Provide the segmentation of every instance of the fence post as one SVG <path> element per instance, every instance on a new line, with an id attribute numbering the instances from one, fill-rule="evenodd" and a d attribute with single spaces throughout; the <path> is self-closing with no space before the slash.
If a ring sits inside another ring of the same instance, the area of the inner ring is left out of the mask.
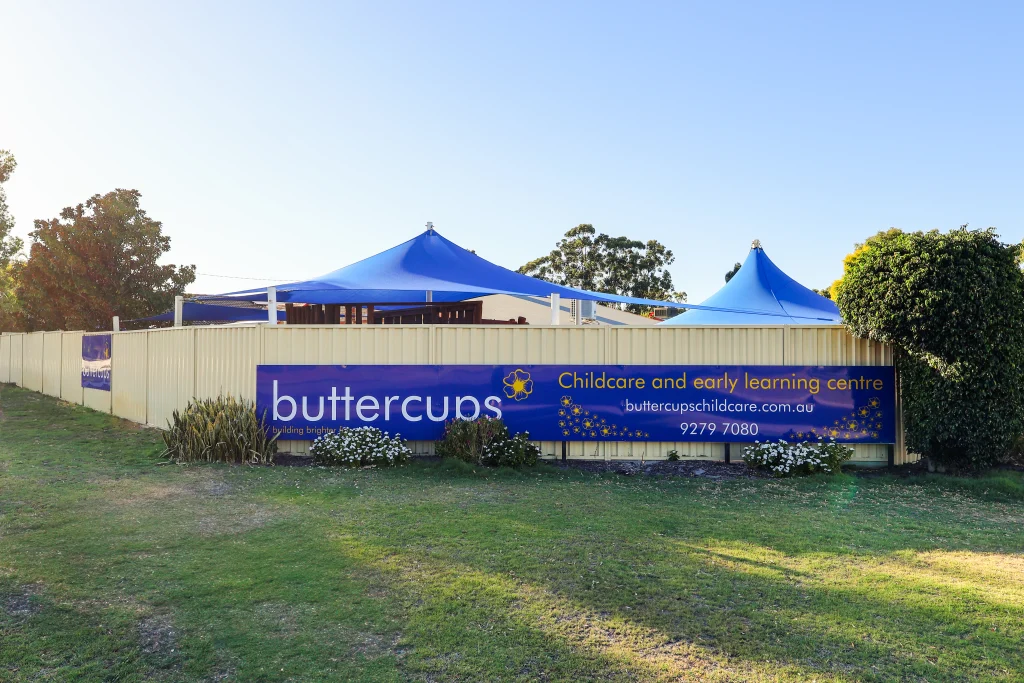
<path id="1" fill-rule="evenodd" d="M 560 296 L 557 292 L 550 295 L 551 319 L 551 323 L 549 324 L 556 326 L 560 324 Z"/>
<path id="2" fill-rule="evenodd" d="M 113 316 L 112 323 L 112 332 L 120 332 L 120 325 L 119 316 Z"/>
<path id="3" fill-rule="evenodd" d="M 277 310 L 277 295 L 275 286 L 269 286 L 267 289 L 268 313 L 268 324 L 272 325 L 276 325 L 278 321 Z"/>
<path id="4" fill-rule="evenodd" d="M 183 296 L 176 294 L 174 302 L 174 318 L 173 327 L 182 327 L 183 321 Z"/>

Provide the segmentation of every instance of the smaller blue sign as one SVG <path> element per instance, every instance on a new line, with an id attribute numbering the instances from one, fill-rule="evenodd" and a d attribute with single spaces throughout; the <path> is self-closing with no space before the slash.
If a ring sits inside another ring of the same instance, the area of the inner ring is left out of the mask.
<path id="1" fill-rule="evenodd" d="M 112 360 L 112 337 L 109 333 L 99 335 L 86 335 L 82 337 L 82 366 L 81 387 L 111 392 Z"/>

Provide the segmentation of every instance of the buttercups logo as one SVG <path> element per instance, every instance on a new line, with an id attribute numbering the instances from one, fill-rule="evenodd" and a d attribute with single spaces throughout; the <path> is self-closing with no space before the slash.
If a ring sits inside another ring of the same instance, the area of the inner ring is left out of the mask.
<path id="1" fill-rule="evenodd" d="M 532 380 L 529 372 L 517 368 L 503 379 L 504 391 L 506 397 L 517 401 L 521 401 L 527 398 L 532 393 L 534 384 Z"/>

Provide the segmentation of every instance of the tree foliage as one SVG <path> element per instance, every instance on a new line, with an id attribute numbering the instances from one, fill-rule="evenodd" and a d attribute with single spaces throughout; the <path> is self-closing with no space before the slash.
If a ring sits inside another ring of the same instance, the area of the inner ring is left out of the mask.
<path id="1" fill-rule="evenodd" d="M 12 233 L 15 223 L 8 206 L 6 192 L 3 184 L 9 180 L 17 165 L 14 156 L 8 151 L 0 149 L 0 331 L 11 327 L 18 309 L 15 293 L 19 265 L 15 258 L 23 250 L 23 241 Z"/>
<path id="2" fill-rule="evenodd" d="M 944 234 L 937 231 L 908 233 L 893 229 L 870 238 L 847 258 L 843 278 L 832 288 L 843 319 L 855 335 L 891 344 L 897 349 L 908 447 L 943 465 L 963 469 L 986 468 L 1005 456 L 1024 429 L 1024 278 L 1018 265 L 1021 246 L 1002 244 L 993 230 L 976 231 L 962 227 Z"/>
<path id="3" fill-rule="evenodd" d="M 148 216 L 140 205 L 141 194 L 137 191 L 119 189 L 104 195 L 95 195 L 83 204 L 63 209 L 59 218 L 34 221 L 29 256 L 21 274 L 17 293 L 26 329 L 102 329 L 109 326 L 112 316 L 118 315 L 125 319 L 144 317 L 170 308 L 176 295 L 182 294 L 195 277 L 194 266 L 161 265 L 157 263 L 170 247 L 170 238 L 162 233 L 162 224 Z"/>
<path id="4" fill-rule="evenodd" d="M 671 274 L 665 269 L 674 262 L 674 254 L 657 240 L 641 241 L 599 233 L 589 224 L 581 224 L 568 231 L 551 252 L 520 267 L 518 272 L 543 279 L 556 284 L 595 291 L 633 297 L 660 300 L 685 301 L 685 292 L 674 292 Z M 637 313 L 647 312 L 649 307 L 631 304 L 625 309 Z"/>
<path id="5" fill-rule="evenodd" d="M 736 262 L 733 267 L 733 268 L 726 272 L 724 277 L 726 284 L 738 273 L 742 266 L 741 262 Z"/>

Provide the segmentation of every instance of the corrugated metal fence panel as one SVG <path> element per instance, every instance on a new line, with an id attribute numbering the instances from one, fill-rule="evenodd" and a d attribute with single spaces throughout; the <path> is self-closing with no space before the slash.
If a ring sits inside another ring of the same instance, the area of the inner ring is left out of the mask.
<path id="1" fill-rule="evenodd" d="M 112 334 L 112 347 L 111 412 L 118 417 L 145 424 L 147 420 L 147 387 L 148 339 L 149 331 L 121 332 Z"/>
<path id="2" fill-rule="evenodd" d="M 267 326 L 263 326 L 263 364 L 430 364 L 430 328 L 426 326 Z"/>
<path id="3" fill-rule="evenodd" d="M 23 378 L 24 356 L 23 355 L 25 334 L 16 334 L 11 335 L 10 348 L 10 373 L 9 382 L 24 387 Z"/>
<path id="4" fill-rule="evenodd" d="M 25 334 L 23 352 L 24 361 L 23 374 L 23 386 L 33 391 L 42 392 L 43 378 L 43 351 L 44 333 L 40 332 Z"/>
<path id="5" fill-rule="evenodd" d="M 11 342 L 11 335 L 0 335 L 0 383 L 10 383 L 10 364 Z"/>
<path id="6" fill-rule="evenodd" d="M 61 393 L 62 342 L 62 332 L 48 332 L 43 334 L 42 390 L 43 393 L 60 399 Z"/>
<path id="7" fill-rule="evenodd" d="M 886 345 L 852 336 L 843 326 L 828 326 L 826 327 L 794 327 L 786 329 L 785 355 L 784 364 L 814 366 L 845 365 L 887 366 L 892 364 L 891 348 Z"/>
<path id="8" fill-rule="evenodd" d="M 785 338 L 783 328 L 725 327 L 673 327 L 663 326 L 653 328 L 627 327 L 609 328 L 611 355 L 607 362 L 615 364 L 656 364 L 677 365 L 722 364 L 775 365 L 783 363 Z"/>
<path id="9" fill-rule="evenodd" d="M 112 401 L 112 392 L 88 388 L 83 388 L 83 405 L 90 409 L 109 414 L 111 413 Z"/>
<path id="10" fill-rule="evenodd" d="M 164 428 L 175 410 L 183 410 L 195 394 L 195 327 L 190 327 L 151 330 L 147 332 L 147 399 L 146 418 L 149 424 Z"/>
<path id="11" fill-rule="evenodd" d="M 220 327 L 195 327 L 195 336 L 194 397 L 199 398 L 215 398 L 220 395 L 233 396 L 255 401 L 256 385 L 256 366 L 260 362 L 261 348 L 261 329 L 257 326 L 224 326 Z"/>
<path id="12" fill-rule="evenodd" d="M 82 357 L 81 349 L 83 332 L 64 332 L 62 336 L 61 391 L 61 398 L 66 401 L 79 404 L 83 404 L 83 389 L 81 385 Z"/>
<path id="13" fill-rule="evenodd" d="M 584 364 L 601 364 L 606 362 L 608 328 L 593 326 L 574 327 L 504 326 L 443 326 L 435 326 L 434 363 L 467 365 L 488 364 L 548 364 L 561 363 Z"/>

